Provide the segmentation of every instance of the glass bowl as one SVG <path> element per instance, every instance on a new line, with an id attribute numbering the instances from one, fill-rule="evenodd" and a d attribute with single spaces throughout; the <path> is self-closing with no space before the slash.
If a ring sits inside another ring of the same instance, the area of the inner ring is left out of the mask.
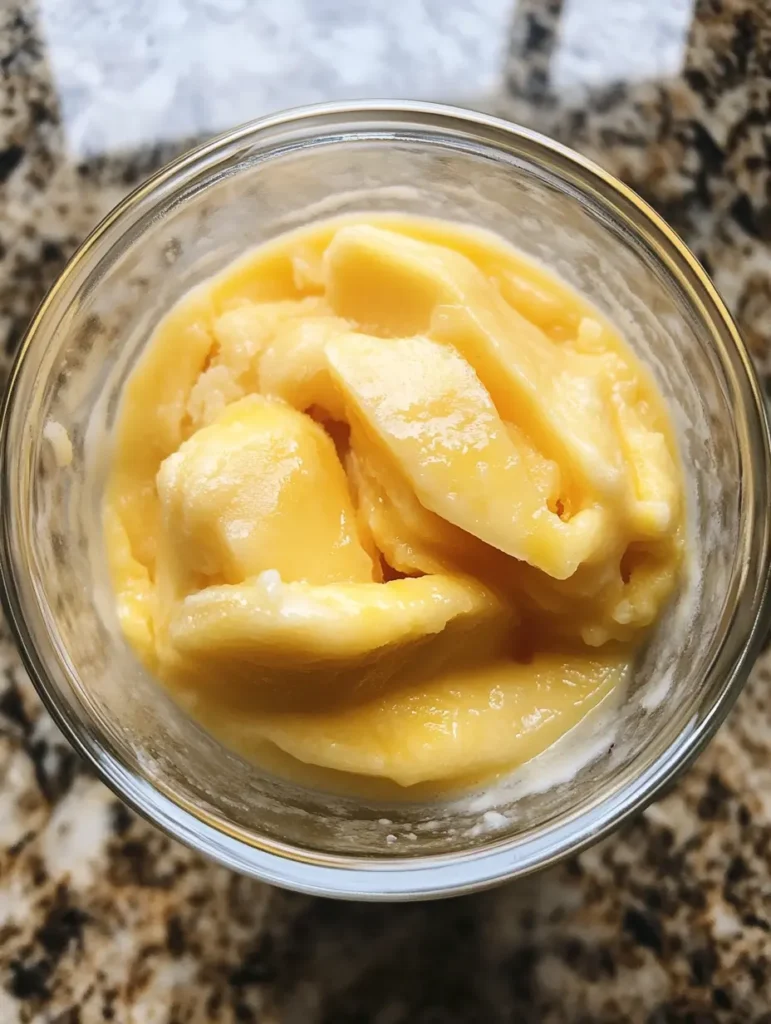
<path id="1" fill-rule="evenodd" d="M 282 886 L 324 895 L 374 899 L 409 899 L 465 892 L 533 871 L 587 845 L 643 806 L 699 752 L 726 714 L 747 676 L 766 629 L 769 558 L 769 442 L 764 406 L 746 349 L 706 274 L 676 235 L 634 193 L 590 162 L 547 138 L 491 117 L 430 104 L 382 103 L 314 107 L 277 114 L 229 132 L 169 164 L 120 204 L 80 247 L 36 314 L 19 353 L 2 409 L 1 550 L 4 603 L 27 669 L 61 730 L 117 794 L 163 830 L 223 864 Z M 240 759 L 188 718 L 138 664 L 119 631 L 107 573 L 99 506 L 120 390 L 157 320 L 184 292 L 263 240 L 321 217 L 361 210 L 392 210 L 453 219 L 492 229 L 562 276 L 611 318 L 652 370 L 674 413 L 687 479 L 693 551 L 688 580 L 649 641 L 620 704 L 580 728 L 549 755 L 488 790 L 446 799 L 364 799 L 287 780 Z M 49 420 L 64 426 L 73 444 L 72 463 L 62 468 L 45 436 Z"/>

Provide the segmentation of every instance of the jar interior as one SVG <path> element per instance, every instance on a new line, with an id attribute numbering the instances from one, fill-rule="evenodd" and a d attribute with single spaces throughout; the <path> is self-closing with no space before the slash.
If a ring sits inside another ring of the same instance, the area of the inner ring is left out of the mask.
<path id="1" fill-rule="evenodd" d="M 262 836 L 313 851 L 388 859 L 467 850 L 503 839 L 516 839 L 511 859 L 529 838 L 619 792 L 672 743 L 698 728 L 714 702 L 724 638 L 737 614 L 736 597 L 745 568 L 746 528 L 754 512 L 748 441 L 739 408 L 741 384 L 682 284 L 676 280 L 650 241 L 555 157 L 548 159 L 526 142 L 503 150 L 449 130 L 359 127 L 346 132 L 331 128 L 309 139 L 300 130 L 278 129 L 215 154 L 137 202 L 116 230 L 107 230 L 53 298 L 20 379 L 8 444 L 21 458 L 11 469 L 14 506 L 13 541 L 30 578 L 24 598 L 26 628 L 71 716 L 126 768 L 225 832 L 253 842 Z M 138 664 L 119 630 L 106 567 L 99 507 L 121 389 L 157 321 L 182 294 L 252 247 L 286 230 L 323 217 L 363 210 L 393 211 L 453 219 L 491 229 L 562 277 L 609 317 L 652 371 L 673 412 L 687 481 L 692 547 L 688 578 L 647 644 L 619 705 L 596 714 L 547 761 L 534 763 L 486 791 L 430 801 L 367 799 L 316 790 L 241 760 L 186 716 Z M 63 424 L 73 442 L 73 463 L 61 469 L 41 432 L 48 419 Z"/>

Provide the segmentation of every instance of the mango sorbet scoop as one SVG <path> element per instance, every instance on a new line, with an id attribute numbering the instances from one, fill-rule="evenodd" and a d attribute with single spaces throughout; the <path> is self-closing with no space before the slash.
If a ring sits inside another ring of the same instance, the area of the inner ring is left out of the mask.
<path id="1" fill-rule="evenodd" d="M 605 318 L 558 279 L 490 234 L 461 225 L 403 216 L 366 214 L 317 223 L 264 244 L 185 296 L 160 322 L 124 389 L 103 509 L 107 549 L 121 629 L 143 663 L 204 726 L 243 755 L 258 760 L 273 748 L 317 768 L 414 784 L 460 785 L 522 764 L 547 748 L 622 684 L 638 648 L 678 583 L 685 545 L 683 484 L 670 417 L 652 378 Z"/>

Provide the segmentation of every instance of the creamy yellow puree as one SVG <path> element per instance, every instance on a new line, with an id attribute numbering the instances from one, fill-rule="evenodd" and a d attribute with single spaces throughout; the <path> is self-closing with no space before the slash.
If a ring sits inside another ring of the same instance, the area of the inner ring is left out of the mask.
<path id="1" fill-rule="evenodd" d="M 683 553 L 683 486 L 667 410 L 650 377 L 608 322 L 563 283 L 489 234 L 453 223 L 369 213 L 316 224 L 265 244 L 189 294 L 161 321 L 124 389 L 104 510 L 107 549 L 121 626 L 140 658 L 193 714 L 227 743 L 254 757 L 266 742 L 308 764 L 402 783 L 458 782 L 521 764 L 553 743 L 622 682 L 640 639 L 676 585 Z"/>

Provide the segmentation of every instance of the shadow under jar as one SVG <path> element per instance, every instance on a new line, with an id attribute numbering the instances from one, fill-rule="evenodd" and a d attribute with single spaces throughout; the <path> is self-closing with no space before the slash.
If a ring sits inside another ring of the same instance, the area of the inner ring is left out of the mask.
<path id="1" fill-rule="evenodd" d="M 746 351 L 707 277 L 676 235 L 634 194 L 588 161 L 544 137 L 493 118 L 434 105 L 373 103 L 309 108 L 269 117 L 223 135 L 166 167 L 122 203 L 78 250 L 32 322 L 11 378 L 2 416 L 1 547 L 4 602 L 27 668 L 49 710 L 69 739 L 121 797 L 168 833 L 226 865 L 283 886 L 320 894 L 373 899 L 410 899 L 469 891 L 535 870 L 591 842 L 651 799 L 705 745 L 741 688 L 765 632 L 769 541 L 769 446 L 763 402 Z M 613 740 L 589 763 L 542 792 L 501 788 L 497 798 L 379 801 L 330 794 L 285 780 L 240 759 L 185 715 L 138 663 L 121 634 L 107 570 L 100 507 L 110 449 L 110 436 L 123 386 L 157 322 L 184 293 L 254 246 L 290 228 L 352 211 L 391 211 L 446 218 L 493 230 L 564 279 L 608 316 L 654 375 L 674 417 L 687 482 L 692 555 L 687 581 L 650 638 L 617 711 Z M 49 419 L 66 427 L 73 444 L 73 463 L 61 469 L 42 433 Z M 495 829 L 479 828 L 481 808 L 498 811 Z"/>

